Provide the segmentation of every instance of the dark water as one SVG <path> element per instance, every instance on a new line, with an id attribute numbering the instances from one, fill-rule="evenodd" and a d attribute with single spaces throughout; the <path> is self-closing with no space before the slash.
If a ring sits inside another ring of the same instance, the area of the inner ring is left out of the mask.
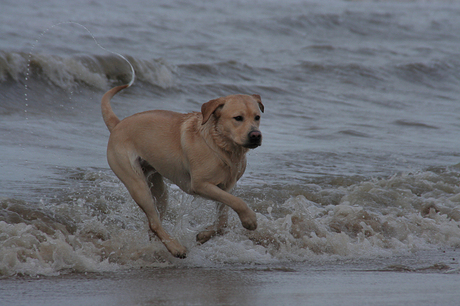
<path id="1" fill-rule="evenodd" d="M 116 271 L 144 267 L 219 267 L 223 265 L 252 264 L 266 265 L 382 257 L 391 266 L 395 256 L 409 256 L 420 251 L 452 250 L 460 246 L 460 54 L 460 3 L 449 1 L 356 1 L 263 1 L 235 2 L 123 1 L 47 1 L 45 6 L 31 1 L 3 1 L 1 10 L 0 45 L 0 274 L 4 276 Z M 258 212 L 259 227 L 256 232 L 243 231 L 235 215 L 231 217 L 231 231 L 201 246 L 195 245 L 194 235 L 214 218 L 214 203 L 182 194 L 175 186 L 170 186 L 171 201 L 166 226 L 190 251 L 185 261 L 173 260 L 158 241 L 149 241 L 145 217 L 110 170 L 104 157 L 108 134 L 100 114 L 100 97 L 112 86 L 130 82 L 130 67 L 112 51 L 124 55 L 137 71 L 135 84 L 113 100 L 114 111 L 120 118 L 147 109 L 166 109 L 183 112 L 199 111 L 201 104 L 217 97 L 234 93 L 261 94 L 266 111 L 262 118 L 263 146 L 250 153 L 248 170 L 234 192 Z M 441 271 L 458 273 L 457 261 L 449 261 Z"/>

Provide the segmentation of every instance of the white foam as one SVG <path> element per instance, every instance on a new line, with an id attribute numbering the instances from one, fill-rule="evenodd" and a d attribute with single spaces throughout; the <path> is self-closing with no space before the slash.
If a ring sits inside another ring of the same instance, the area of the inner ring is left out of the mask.
<path id="1" fill-rule="evenodd" d="M 77 85 L 81 83 L 101 89 L 105 89 L 107 86 L 107 79 L 100 73 L 93 72 L 80 61 L 73 58 L 62 58 L 54 56 L 48 56 L 37 55 L 34 58 L 39 64 L 43 70 L 45 76 L 48 78 L 50 82 L 59 87 L 65 89 L 74 89 Z"/>
<path id="2" fill-rule="evenodd" d="M 174 187 L 170 187 L 170 205 L 164 224 L 167 230 L 188 248 L 188 258 L 183 260 L 173 258 L 158 240 L 149 241 L 147 219 L 115 177 L 101 173 L 92 173 L 83 177 L 91 178 L 89 185 L 69 191 L 63 199 L 42 200 L 43 210 L 52 206 L 56 215 L 76 221 L 76 230 L 72 231 L 60 224 L 42 224 L 53 220 L 27 221 L 11 224 L 0 222 L 0 274 L 53 275 L 69 271 L 86 272 L 98 272 L 145 267 L 180 266 L 206 267 L 227 264 L 267 264 L 283 262 L 297 262 L 321 260 L 325 258 L 368 258 L 393 256 L 428 249 L 460 247 L 460 221 L 454 218 L 458 203 L 455 193 L 460 191 L 455 181 L 432 173 L 422 173 L 415 175 L 402 175 L 383 180 L 376 180 L 360 182 L 343 190 L 344 195 L 338 205 L 322 205 L 309 200 L 302 195 L 289 198 L 277 208 L 272 202 L 267 201 L 272 213 L 257 213 L 258 227 L 256 231 L 246 231 L 241 225 L 236 213 L 230 213 L 229 227 L 223 236 L 216 237 L 201 246 L 195 242 L 195 235 L 214 220 L 216 211 L 214 202 L 186 195 Z M 331 190 L 316 187 L 315 191 L 324 194 L 337 192 L 332 186 Z M 256 203 L 248 202 L 259 211 L 268 211 Z M 21 208 L 13 202 L 7 202 L 16 212 Z"/>

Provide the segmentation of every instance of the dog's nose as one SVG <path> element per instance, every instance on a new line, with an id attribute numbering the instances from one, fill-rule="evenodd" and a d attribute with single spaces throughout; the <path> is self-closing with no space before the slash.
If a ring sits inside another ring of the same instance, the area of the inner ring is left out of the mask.
<path id="1" fill-rule="evenodd" d="M 261 141 L 262 135 L 260 131 L 251 131 L 249 134 L 249 139 L 251 143 L 260 143 Z"/>

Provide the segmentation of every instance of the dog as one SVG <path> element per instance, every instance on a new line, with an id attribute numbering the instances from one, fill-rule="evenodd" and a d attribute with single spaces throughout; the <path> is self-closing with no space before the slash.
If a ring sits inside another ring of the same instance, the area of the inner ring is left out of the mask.
<path id="1" fill-rule="evenodd" d="M 232 95 L 211 100 L 202 105 L 201 111 L 185 114 L 162 110 L 154 110 L 138 113 L 121 120 L 114 113 L 110 104 L 111 97 L 130 85 L 122 85 L 111 89 L 105 93 L 101 101 L 102 115 L 110 134 L 107 149 L 107 160 L 112 170 L 126 187 L 134 200 L 147 216 L 150 229 L 162 242 L 171 254 L 178 258 L 185 258 L 187 250 L 164 230 L 161 223 L 167 204 L 168 197 L 163 178 L 168 179 L 188 194 L 201 196 L 218 202 L 218 217 L 215 223 L 198 234 L 196 238 L 199 243 L 204 243 L 216 235 L 222 234 L 223 230 L 227 225 L 228 206 L 238 214 L 243 227 L 254 231 L 257 227 L 256 215 L 243 200 L 229 193 L 246 170 L 246 153 L 262 144 L 262 135 L 259 129 L 261 114 L 264 110 L 260 95 Z"/>

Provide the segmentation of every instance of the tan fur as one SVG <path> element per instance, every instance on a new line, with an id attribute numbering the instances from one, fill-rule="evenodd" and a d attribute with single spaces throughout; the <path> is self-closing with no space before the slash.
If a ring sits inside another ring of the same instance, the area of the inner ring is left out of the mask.
<path id="1" fill-rule="evenodd" d="M 161 217 L 167 205 L 167 196 L 162 177 L 169 179 L 187 193 L 200 196 L 220 202 L 219 217 L 215 224 L 197 235 L 197 242 L 204 243 L 215 235 L 222 232 L 227 223 L 228 206 L 235 211 L 246 229 L 253 230 L 257 228 L 256 215 L 243 200 L 229 193 L 246 169 L 246 154 L 248 150 L 261 145 L 261 134 L 259 130 L 260 113 L 264 108 L 259 95 L 233 95 L 212 100 L 202 105 L 201 113 L 182 114 L 169 111 L 154 110 L 135 114 L 120 121 L 110 108 L 110 99 L 118 92 L 128 86 L 119 86 L 110 90 L 103 96 L 101 106 L 104 120 L 111 134 L 108 145 L 107 156 L 110 167 L 127 188 L 133 198 L 147 216 L 151 230 L 159 237 L 171 254 L 182 259 L 186 256 L 186 249 L 166 232 L 161 225 Z"/>

